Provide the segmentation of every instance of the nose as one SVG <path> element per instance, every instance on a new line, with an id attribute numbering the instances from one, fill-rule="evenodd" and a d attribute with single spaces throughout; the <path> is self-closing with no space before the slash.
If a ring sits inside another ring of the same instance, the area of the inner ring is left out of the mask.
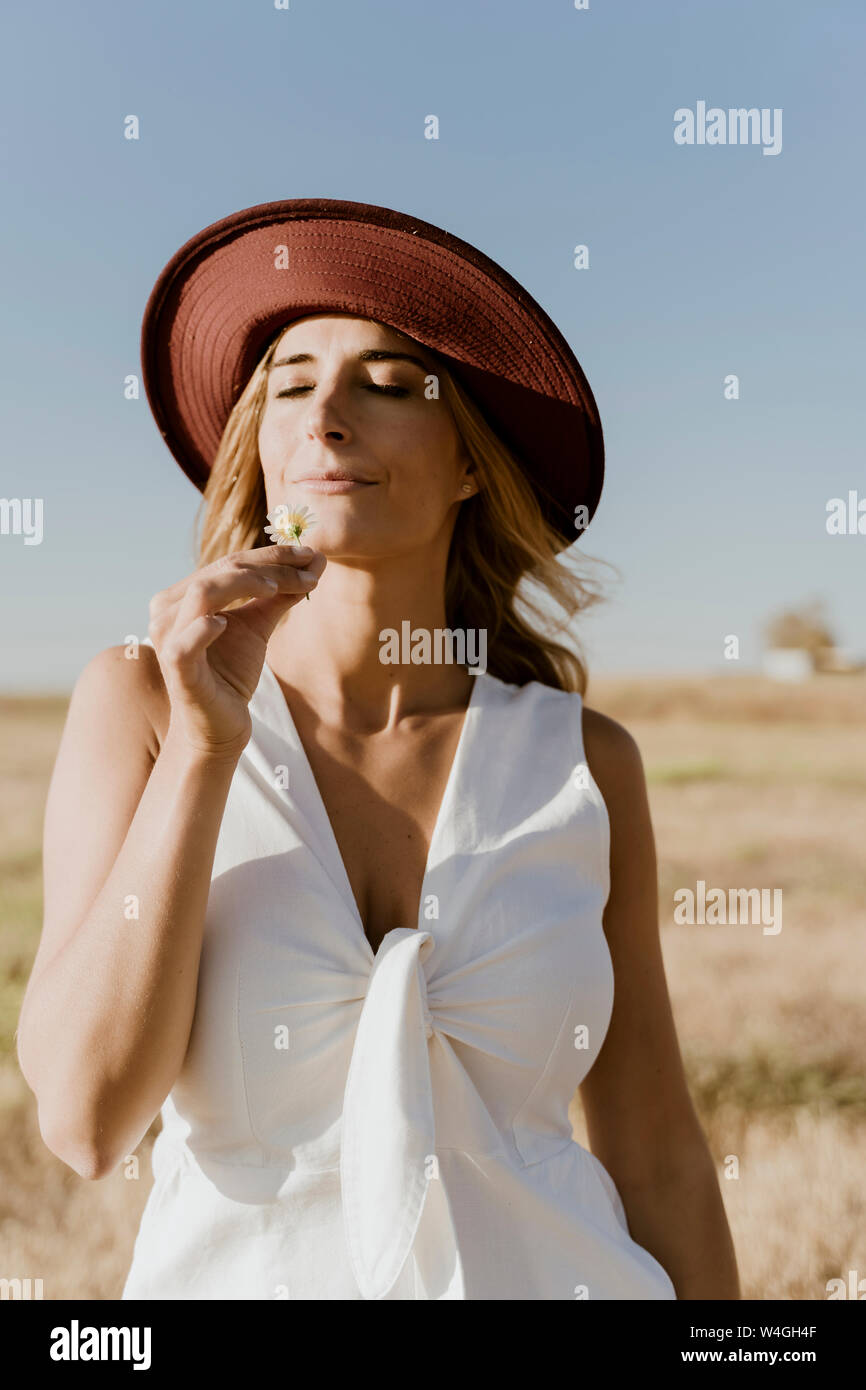
<path id="1" fill-rule="evenodd" d="M 347 439 L 347 432 L 343 429 L 312 422 L 307 425 L 307 432 L 310 439 L 319 439 L 332 441 L 341 441 Z"/>
<path id="2" fill-rule="evenodd" d="M 351 431 L 347 421 L 342 391 L 339 382 L 335 380 L 329 381 L 323 378 L 319 380 L 314 393 L 309 399 L 306 421 L 306 433 L 311 440 L 326 440 L 330 442 L 345 442 L 351 438 Z"/>

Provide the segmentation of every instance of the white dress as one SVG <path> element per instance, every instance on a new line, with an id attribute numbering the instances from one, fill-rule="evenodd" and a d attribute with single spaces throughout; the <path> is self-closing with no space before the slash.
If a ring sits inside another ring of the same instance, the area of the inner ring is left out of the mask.
<path id="1" fill-rule="evenodd" d="M 218 840 L 207 909 L 193 1030 L 183 1067 L 165 1104 L 152 1158 L 155 1182 L 141 1220 L 123 1299 L 472 1300 L 676 1299 L 673 1283 L 658 1261 L 631 1238 L 616 1185 L 598 1159 L 572 1139 L 567 1107 L 602 1047 L 613 1007 L 613 971 L 601 919 L 609 891 L 609 825 L 605 804 L 584 760 L 581 697 L 533 681 L 522 687 L 477 674 L 432 840 L 415 924 L 389 931 L 375 954 L 367 940 L 329 818 L 280 685 L 267 663 L 250 705 L 253 733 L 233 777 Z"/>

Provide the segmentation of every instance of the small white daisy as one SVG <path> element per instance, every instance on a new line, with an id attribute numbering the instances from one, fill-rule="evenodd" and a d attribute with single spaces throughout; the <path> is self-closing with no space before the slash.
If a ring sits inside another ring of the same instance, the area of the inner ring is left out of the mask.
<path id="1" fill-rule="evenodd" d="M 269 535 L 272 542 L 281 545 L 298 546 L 302 535 L 308 527 L 315 524 L 316 519 L 308 506 L 291 506 L 286 503 L 279 503 L 267 516 L 267 520 L 273 524 L 264 527 L 265 533 Z M 308 592 L 305 597 L 309 602 L 310 596 Z"/>
<path id="2" fill-rule="evenodd" d="M 304 531 L 317 521 L 307 505 L 291 506 L 286 503 L 280 503 L 266 517 L 272 524 L 263 528 L 275 544 L 297 545 Z"/>

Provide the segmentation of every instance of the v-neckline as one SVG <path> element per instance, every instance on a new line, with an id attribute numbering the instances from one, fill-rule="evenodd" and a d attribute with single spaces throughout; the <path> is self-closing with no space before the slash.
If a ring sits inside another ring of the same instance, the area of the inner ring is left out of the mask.
<path id="1" fill-rule="evenodd" d="M 319 821 L 327 841 L 334 869 L 356 922 L 362 943 L 372 962 L 389 932 L 384 934 L 378 949 L 374 950 L 367 934 L 337 839 L 311 764 L 281 684 L 265 659 L 262 674 L 266 672 L 276 704 L 276 715 L 288 734 L 290 742 L 297 748 L 314 799 Z M 485 671 L 472 676 L 473 686 L 463 717 L 460 732 L 431 836 L 421 884 L 415 927 L 421 929 L 421 915 L 425 901 L 427 882 L 451 804 L 455 800 L 459 777 L 469 743 L 474 713 L 479 703 L 477 697 L 480 684 L 489 678 Z"/>

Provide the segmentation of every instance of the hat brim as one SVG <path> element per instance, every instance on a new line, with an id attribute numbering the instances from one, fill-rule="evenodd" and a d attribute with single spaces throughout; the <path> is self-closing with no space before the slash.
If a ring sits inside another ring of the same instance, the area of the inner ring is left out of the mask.
<path id="1" fill-rule="evenodd" d="M 576 508 L 585 506 L 587 523 L 597 508 L 604 476 L 604 438 L 594 397 L 575 355 L 548 315 L 514 278 L 475 247 L 437 226 L 390 209 L 334 199 L 294 199 L 247 208 L 207 227 L 182 246 L 161 272 L 145 308 L 141 341 L 143 379 L 150 408 L 169 449 L 188 477 L 203 491 L 229 415 L 266 346 L 279 329 L 306 315 L 332 311 L 367 317 L 391 326 L 439 354 L 519 461 L 536 492 L 544 514 L 567 545 L 577 539 Z"/>

